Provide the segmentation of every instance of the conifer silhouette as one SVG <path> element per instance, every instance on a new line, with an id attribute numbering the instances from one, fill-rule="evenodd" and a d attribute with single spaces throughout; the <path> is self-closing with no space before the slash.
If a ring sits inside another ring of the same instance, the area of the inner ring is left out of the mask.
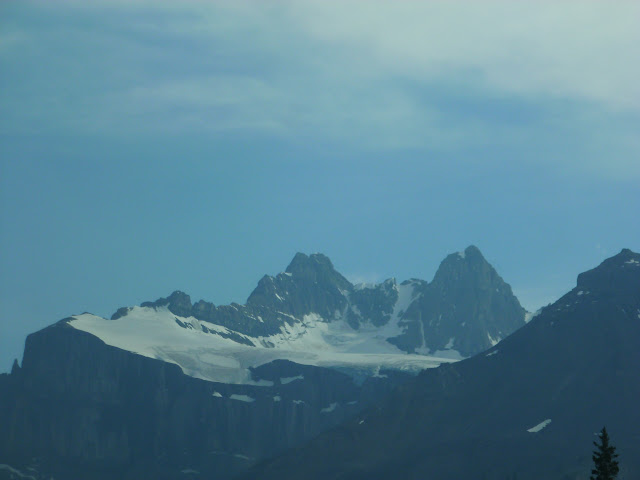
<path id="1" fill-rule="evenodd" d="M 619 471 L 618 461 L 617 460 L 618 454 L 614 452 L 617 449 L 609 444 L 609 437 L 605 426 L 599 434 L 600 443 L 596 442 L 593 442 L 596 449 L 592 456 L 595 468 L 591 472 L 590 480 L 615 480 Z"/>

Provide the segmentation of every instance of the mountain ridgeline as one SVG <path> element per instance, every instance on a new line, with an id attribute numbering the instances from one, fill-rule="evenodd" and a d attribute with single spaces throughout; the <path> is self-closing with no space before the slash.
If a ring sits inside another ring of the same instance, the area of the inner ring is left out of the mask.
<path id="1" fill-rule="evenodd" d="M 316 315 L 324 322 L 343 320 L 356 331 L 364 324 L 375 327 L 382 327 L 395 320 L 398 324 L 399 335 L 385 339 L 403 352 L 429 355 L 439 351 L 455 350 L 462 357 L 468 357 L 491 347 L 524 324 L 525 312 L 509 286 L 485 259 L 477 247 L 471 246 L 464 251 L 447 256 L 440 265 L 431 284 L 424 280 L 412 279 L 398 284 L 394 278 L 375 285 L 353 285 L 335 269 L 329 258 L 321 254 L 306 255 L 298 252 L 283 273 L 274 276 L 264 275 L 244 305 L 235 304 L 220 306 L 201 300 L 192 305 L 189 295 L 179 291 L 153 302 L 144 302 L 141 307 L 166 307 L 173 313 L 181 317 L 191 317 L 227 328 L 242 336 L 235 339 L 254 345 L 260 345 L 260 341 L 249 337 L 267 337 L 281 333 L 284 324 L 301 323 L 306 315 Z M 111 317 L 116 320 L 126 315 L 132 308 L 124 306 Z M 399 298 L 403 289 L 406 293 L 405 298 Z"/>
<path id="2" fill-rule="evenodd" d="M 463 361 L 424 371 L 397 389 L 382 404 L 374 406 L 337 428 L 321 435 L 305 446 L 263 463 L 249 472 L 245 478 L 254 480 L 321 479 L 361 480 L 395 479 L 402 480 L 467 478 L 537 480 L 587 480 L 592 465 L 591 453 L 594 434 L 606 424 L 620 455 L 620 478 L 640 478 L 640 442 L 638 437 L 640 380 L 640 255 L 625 249 L 595 268 L 578 276 L 577 286 L 557 301 L 541 310 L 529 323 L 488 351 Z"/>
<path id="3" fill-rule="evenodd" d="M 354 285 L 334 269 L 329 257 L 297 253 L 284 272 L 261 278 L 245 304 L 217 305 L 201 300 L 193 303 L 187 294 L 176 290 L 170 296 L 136 306 L 119 308 L 109 320 L 87 313 L 66 318 L 27 337 L 22 365 L 15 363 L 10 375 L 0 375 L 0 478 L 67 479 L 104 480 L 148 478 L 172 480 L 213 478 L 224 480 L 243 472 L 262 459 L 278 455 L 360 414 L 421 371 L 482 352 L 524 325 L 525 312 L 510 289 L 474 246 L 445 258 L 431 282 L 413 279 L 398 283 L 394 278 L 375 285 Z"/>

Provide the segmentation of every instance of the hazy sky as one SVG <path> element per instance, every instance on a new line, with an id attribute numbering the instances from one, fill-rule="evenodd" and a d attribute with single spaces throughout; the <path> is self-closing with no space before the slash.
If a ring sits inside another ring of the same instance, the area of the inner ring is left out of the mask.
<path id="1" fill-rule="evenodd" d="M 640 2 L 450 2 L 304 1 L 163 2 L 129 0 L 125 1 L 2 1 L 0 14 L 0 372 L 21 356 L 25 335 L 69 315 L 86 311 L 109 317 L 118 307 L 156 299 L 178 289 L 215 303 L 244 302 L 262 275 L 282 272 L 296 252 L 324 252 L 351 281 L 380 281 L 388 277 L 431 279 L 444 255 L 476 244 L 530 311 L 553 301 L 574 285 L 576 275 L 626 247 L 640 251 Z"/>

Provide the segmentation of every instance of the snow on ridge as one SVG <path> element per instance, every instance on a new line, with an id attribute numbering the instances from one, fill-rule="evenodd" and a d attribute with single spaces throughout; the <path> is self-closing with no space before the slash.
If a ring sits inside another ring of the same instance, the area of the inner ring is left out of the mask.
<path id="1" fill-rule="evenodd" d="M 494 346 L 498 344 L 501 340 L 502 339 L 498 336 L 497 338 L 493 338 L 490 333 L 487 333 L 487 337 L 492 346 Z"/>
<path id="2" fill-rule="evenodd" d="M 288 384 L 297 380 L 304 380 L 304 376 L 300 374 L 300 375 L 295 376 L 291 377 L 286 377 L 280 378 L 280 383 L 284 385 L 287 384 Z"/>
<path id="3" fill-rule="evenodd" d="M 541 313 L 542 309 L 542 307 L 534 312 L 526 312 L 525 315 L 524 319 L 525 323 L 529 323 L 532 319 L 536 317 Z"/>
<path id="4" fill-rule="evenodd" d="M 457 251 L 457 255 L 462 259 L 465 259 L 466 253 L 465 251 L 460 251 L 458 253 Z"/>
<path id="5" fill-rule="evenodd" d="M 532 433 L 536 433 L 542 430 L 543 429 L 553 421 L 550 419 L 546 419 L 546 420 L 527 430 L 527 432 Z"/>
<path id="6" fill-rule="evenodd" d="M 241 401 L 247 403 L 251 403 L 255 401 L 255 398 L 251 397 L 247 395 L 237 394 L 231 394 L 229 398 L 233 400 Z"/>
<path id="7" fill-rule="evenodd" d="M 391 320 L 380 328 L 365 323 L 356 331 L 342 317 L 329 322 L 316 313 L 305 315 L 301 321 L 284 322 L 279 334 L 263 337 L 251 337 L 208 322 L 201 322 L 193 317 L 178 317 L 165 307 L 133 307 L 126 315 L 115 320 L 108 320 L 88 313 L 74 316 L 68 323 L 71 327 L 93 334 L 109 345 L 148 357 L 175 364 L 187 375 L 209 381 L 230 384 L 244 384 L 260 386 L 273 386 L 273 381 L 254 380 L 250 369 L 279 359 L 286 359 L 303 365 L 350 368 L 367 371 L 373 374 L 381 368 L 416 372 L 460 359 L 449 355 L 409 355 L 387 342 L 388 338 L 401 334 L 405 328 L 397 324 L 401 314 L 413 297 L 413 285 L 396 285 L 399 295 Z M 255 346 L 241 344 L 228 337 L 237 334 L 250 340 Z"/>

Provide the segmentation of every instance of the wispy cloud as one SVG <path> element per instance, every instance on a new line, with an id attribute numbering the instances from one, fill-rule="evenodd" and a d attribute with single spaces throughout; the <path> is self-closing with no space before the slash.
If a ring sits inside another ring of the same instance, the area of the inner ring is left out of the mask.
<path id="1" fill-rule="evenodd" d="M 530 151 L 544 147 L 537 160 L 548 165 L 563 157 L 562 163 L 581 170 L 639 177 L 637 136 L 633 133 L 640 122 L 640 64 L 634 60 L 640 45 L 637 23 L 640 7 L 636 2 L 484 2 L 281 1 L 277 2 L 136 2 L 41 2 L 8 11 L 0 41 L 0 62 L 10 74 L 1 80 L 0 104 L 7 113 L 0 122 L 0 131 L 6 134 L 30 132 L 110 132 L 114 134 L 254 131 L 289 139 L 341 142 L 364 150 L 381 148 L 468 149 L 499 146 Z M 572 147 L 584 150 L 581 155 L 565 155 Z"/>

